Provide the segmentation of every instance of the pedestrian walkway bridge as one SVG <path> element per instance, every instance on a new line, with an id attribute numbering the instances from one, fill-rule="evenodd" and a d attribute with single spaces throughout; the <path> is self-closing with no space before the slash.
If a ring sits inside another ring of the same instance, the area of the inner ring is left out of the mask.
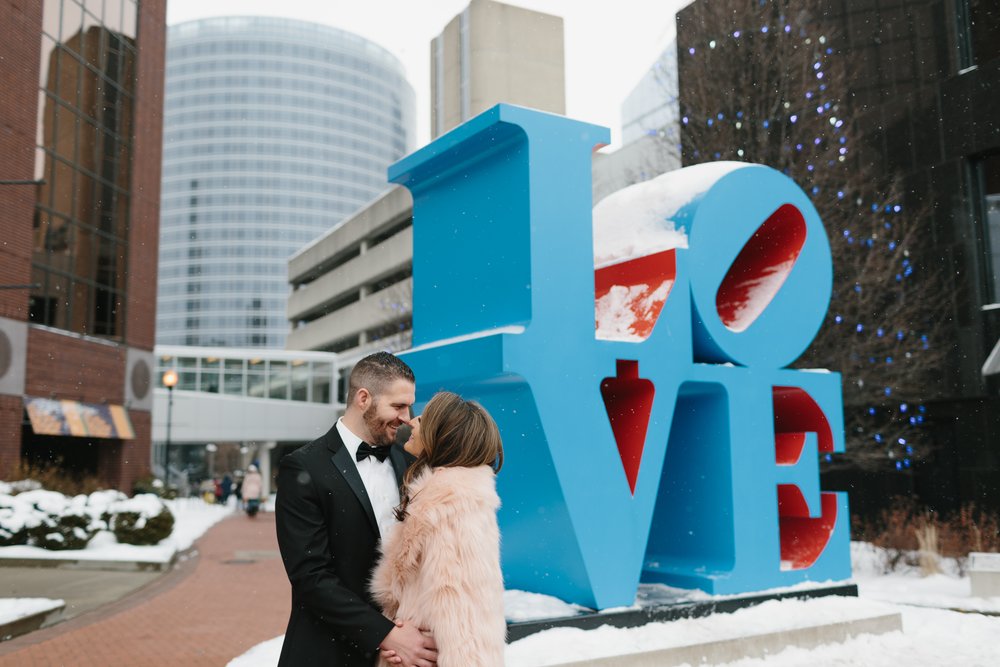
<path id="1" fill-rule="evenodd" d="M 345 408 L 338 398 L 338 382 L 341 368 L 334 353 L 257 349 L 157 346 L 155 352 L 157 363 L 152 421 L 152 439 L 155 443 L 200 444 L 212 442 L 306 442 L 326 432 Z M 179 380 L 172 392 L 163 386 L 163 375 L 168 370 L 176 370 Z"/>

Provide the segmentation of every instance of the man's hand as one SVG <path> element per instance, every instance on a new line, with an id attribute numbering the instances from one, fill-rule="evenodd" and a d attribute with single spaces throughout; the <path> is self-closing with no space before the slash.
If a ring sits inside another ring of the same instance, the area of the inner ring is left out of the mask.
<path id="1" fill-rule="evenodd" d="M 383 657 L 392 664 L 398 664 L 404 667 L 432 667 L 436 665 L 437 653 L 436 644 L 431 636 L 424 633 L 414 625 L 405 623 L 397 620 L 396 625 L 385 638 L 380 647 Z"/>

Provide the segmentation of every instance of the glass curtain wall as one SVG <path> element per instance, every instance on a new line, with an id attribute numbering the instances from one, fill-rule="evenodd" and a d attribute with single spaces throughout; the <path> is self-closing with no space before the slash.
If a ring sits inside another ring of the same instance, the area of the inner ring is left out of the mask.
<path id="1" fill-rule="evenodd" d="M 44 0 L 37 132 L 36 177 L 40 182 L 33 225 L 34 241 L 29 321 L 82 334 L 121 340 L 124 334 L 125 281 L 128 241 L 138 0 Z"/>

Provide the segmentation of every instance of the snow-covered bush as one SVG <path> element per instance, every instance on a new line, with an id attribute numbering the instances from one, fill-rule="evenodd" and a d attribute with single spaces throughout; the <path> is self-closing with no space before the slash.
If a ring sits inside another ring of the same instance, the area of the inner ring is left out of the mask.
<path id="1" fill-rule="evenodd" d="M 32 479 L 23 479 L 11 482 L 0 481 L 0 495 L 15 495 L 21 492 L 42 489 L 42 483 Z"/>
<path id="2" fill-rule="evenodd" d="M 171 534 L 174 526 L 174 516 L 160 498 L 152 494 L 141 494 L 130 499 L 120 491 L 110 490 L 97 491 L 88 495 L 68 496 L 58 492 L 35 488 L 25 485 L 18 489 L 5 482 L 0 487 L 0 546 L 30 545 L 52 550 L 70 550 L 83 549 L 100 530 L 111 530 L 119 543 L 138 545 L 156 545 Z"/>
<path id="3" fill-rule="evenodd" d="M 25 514 L 17 509 L 15 498 L 0 488 L 0 546 L 9 546 L 26 544 L 28 540 L 28 527 Z"/>
<path id="4" fill-rule="evenodd" d="M 85 548 L 97 532 L 107 527 L 102 516 L 109 506 L 127 497 L 118 491 L 100 491 L 89 495 L 66 496 L 57 492 L 34 488 L 14 495 L 0 495 L 0 546 L 26 544 L 52 550 L 72 550 Z"/>
<path id="5" fill-rule="evenodd" d="M 97 532 L 104 526 L 103 522 L 96 520 L 84 514 L 64 514 L 59 516 L 49 515 L 44 518 L 41 523 L 28 531 L 30 541 L 33 545 L 49 550 L 75 550 L 84 549 Z"/>
<path id="6" fill-rule="evenodd" d="M 88 506 L 88 497 L 84 495 L 69 497 L 55 491 L 47 491 L 43 489 L 35 489 L 14 495 L 0 496 L 0 545 L 28 544 L 50 550 L 83 549 L 95 534 L 105 526 L 100 519 L 100 513 Z"/>
<path id="7" fill-rule="evenodd" d="M 162 497 L 170 497 L 167 492 L 167 488 L 162 480 L 154 476 L 151 472 L 147 472 L 136 479 L 133 485 L 133 495 L 152 494 Z"/>
<path id="8" fill-rule="evenodd" d="M 174 516 L 160 498 L 153 494 L 141 494 L 129 499 L 112 503 L 105 512 L 104 516 L 108 526 L 120 543 L 136 545 L 155 545 L 170 535 L 174 525 Z"/>

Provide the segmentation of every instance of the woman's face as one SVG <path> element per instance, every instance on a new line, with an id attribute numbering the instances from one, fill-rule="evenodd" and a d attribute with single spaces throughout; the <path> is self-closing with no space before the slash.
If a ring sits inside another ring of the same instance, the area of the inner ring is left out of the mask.
<path id="1" fill-rule="evenodd" d="M 404 449 L 414 456 L 420 456 L 424 451 L 424 443 L 420 434 L 420 417 L 414 417 L 409 423 L 412 429 L 410 437 L 404 444 Z"/>

